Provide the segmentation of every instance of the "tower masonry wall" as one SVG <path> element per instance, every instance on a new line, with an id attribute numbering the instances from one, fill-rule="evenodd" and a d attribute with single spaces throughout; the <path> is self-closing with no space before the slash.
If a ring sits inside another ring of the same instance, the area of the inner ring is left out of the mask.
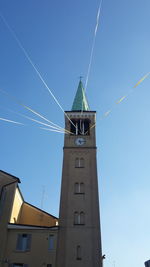
<path id="1" fill-rule="evenodd" d="M 77 122 L 76 126 L 82 124 L 82 120 L 89 119 L 89 135 L 81 134 L 79 130 L 75 133 L 65 134 L 62 177 L 61 191 L 59 223 L 60 226 L 58 234 L 58 241 L 56 261 L 56 267 L 78 267 L 76 266 L 85 267 L 102 267 L 101 237 L 100 232 L 99 205 L 97 172 L 97 170 L 95 128 L 95 112 L 67 112 L 69 118 L 75 122 Z M 66 118 L 65 122 L 66 128 L 69 132 L 71 127 L 68 119 Z"/>

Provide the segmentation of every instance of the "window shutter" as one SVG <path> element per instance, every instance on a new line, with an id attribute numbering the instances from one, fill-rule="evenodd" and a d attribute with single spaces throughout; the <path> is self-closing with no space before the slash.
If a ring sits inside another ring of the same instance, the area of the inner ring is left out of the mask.
<path id="1" fill-rule="evenodd" d="M 16 250 L 22 250 L 22 234 L 18 234 L 17 241 Z M 12 264 L 12 266 L 13 266 L 13 265 Z"/>
<path id="2" fill-rule="evenodd" d="M 31 234 L 28 234 L 27 237 L 27 243 L 26 250 L 30 250 L 31 248 Z"/>

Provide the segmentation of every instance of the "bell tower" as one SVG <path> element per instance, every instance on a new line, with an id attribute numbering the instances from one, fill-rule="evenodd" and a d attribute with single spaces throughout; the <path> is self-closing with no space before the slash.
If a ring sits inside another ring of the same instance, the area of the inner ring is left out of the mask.
<path id="1" fill-rule="evenodd" d="M 72 110 L 66 112 L 71 121 L 71 122 L 65 117 L 65 129 L 69 131 L 69 133 L 65 134 L 64 143 L 63 169 L 62 172 L 61 196 L 60 203 L 59 226 L 57 245 L 56 267 L 102 267 L 101 236 L 100 230 L 99 207 L 98 189 L 97 172 L 96 151 L 95 126 L 96 124 L 96 111 L 89 111 L 89 106 L 86 98 L 83 86 L 82 81 L 80 80 L 75 98 L 73 103 Z"/>

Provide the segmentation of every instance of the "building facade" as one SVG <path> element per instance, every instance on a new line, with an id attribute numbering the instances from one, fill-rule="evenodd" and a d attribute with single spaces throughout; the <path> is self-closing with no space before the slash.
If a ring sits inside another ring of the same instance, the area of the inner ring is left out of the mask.
<path id="1" fill-rule="evenodd" d="M 86 98 L 82 82 L 80 81 L 71 111 L 66 111 L 65 124 L 66 133 L 64 139 L 64 150 L 62 176 L 59 222 L 57 218 L 25 202 L 20 192 L 18 184 L 21 181 L 17 178 L 1 171 L 0 176 L 1 195 L 0 196 L 0 239 L 2 242 L 2 246 L 0 250 L 0 267 L 6 266 L 17 267 L 102 267 L 101 233 L 100 230 L 99 205 L 98 189 L 95 130 L 96 120 L 96 111 L 89 111 L 89 106 Z"/>
<path id="2" fill-rule="evenodd" d="M 58 228 L 58 218 L 51 215 L 24 201 L 24 200 L 19 188 L 20 179 L 0 170 L 0 267 L 41 267 L 39 266 L 47 267 L 51 267 L 55 266 L 56 251 L 56 247 Z"/>

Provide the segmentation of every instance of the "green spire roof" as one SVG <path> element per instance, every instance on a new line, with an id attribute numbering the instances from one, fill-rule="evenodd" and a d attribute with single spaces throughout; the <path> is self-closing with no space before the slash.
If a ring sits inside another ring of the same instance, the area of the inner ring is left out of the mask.
<path id="1" fill-rule="evenodd" d="M 87 111 L 89 110 L 89 106 L 86 98 L 85 91 L 83 87 L 82 81 L 80 79 L 77 91 L 75 97 L 72 107 L 72 111 Z"/>

